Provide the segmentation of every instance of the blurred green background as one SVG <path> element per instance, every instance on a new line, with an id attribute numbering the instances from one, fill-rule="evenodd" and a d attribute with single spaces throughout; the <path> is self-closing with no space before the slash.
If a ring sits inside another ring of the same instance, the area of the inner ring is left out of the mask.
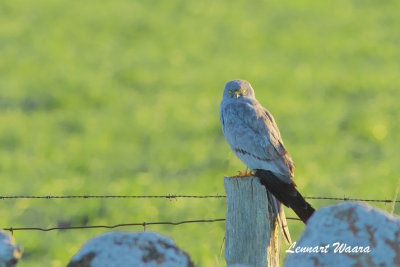
<path id="1" fill-rule="evenodd" d="M 399 182 L 400 114 L 400 34 L 399 1 L 265 1 L 261 2 L 237 1 L 27 1 L 18 0 L 0 2 L 0 195 L 131 194 L 224 194 L 223 176 L 236 174 L 244 166 L 233 154 L 223 138 L 219 123 L 219 106 L 225 81 L 238 78 L 252 82 L 258 100 L 274 114 L 286 145 L 297 166 L 295 180 L 300 191 L 309 196 L 340 196 L 375 198 L 393 198 Z M 111 200 L 90 199 L 82 200 L 0 200 L 1 227 L 108 224 L 148 221 L 173 221 L 208 218 L 223 218 L 225 214 L 225 200 Z M 15 232 L 15 238 L 24 250 L 21 266 L 64 266 L 85 241 L 105 231 L 100 229 L 53 232 Z M 173 238 L 179 246 L 188 252 L 198 266 L 225 266 L 223 251 L 224 223 L 147 227 Z M 289 221 L 293 241 L 298 238 L 304 226 L 296 221 Z M 314 206 L 319 207 L 335 203 L 326 201 L 310 201 Z M 375 205 L 390 211 L 390 205 Z M 133 227 L 122 230 L 143 230 Z M 287 216 L 295 216 L 288 209 Z"/>

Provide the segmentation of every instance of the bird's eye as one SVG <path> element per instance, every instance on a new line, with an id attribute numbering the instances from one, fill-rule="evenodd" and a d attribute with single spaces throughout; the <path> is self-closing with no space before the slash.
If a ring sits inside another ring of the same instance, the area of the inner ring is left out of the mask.
<path id="1" fill-rule="evenodd" d="M 241 92 L 242 96 L 243 95 L 246 93 L 246 89 L 242 89 Z"/>
<path id="2" fill-rule="evenodd" d="M 229 89 L 228 92 L 229 94 L 233 94 L 233 90 Z"/>

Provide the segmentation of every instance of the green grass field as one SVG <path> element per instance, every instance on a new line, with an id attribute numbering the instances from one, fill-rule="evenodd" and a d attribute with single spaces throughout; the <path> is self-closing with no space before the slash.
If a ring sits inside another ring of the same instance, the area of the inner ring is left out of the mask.
<path id="1" fill-rule="evenodd" d="M 309 196 L 340 196 L 375 198 L 393 198 L 399 182 L 400 114 L 400 44 L 399 1 L 275 1 L 251 3 L 247 1 L 26 1 L 18 0 L 0 2 L 0 195 L 128 194 L 132 195 L 173 194 L 224 194 L 223 177 L 243 169 L 243 164 L 233 155 L 223 137 L 219 123 L 219 106 L 225 81 L 237 78 L 245 79 L 251 82 L 258 98 L 274 115 L 286 145 L 297 166 L 295 180 L 300 191 Z M 225 217 L 225 200 L 86 200 L 0 200 L 0 227 L 109 224 L 149 221 L 172 221 Z M 100 229 L 53 232 L 15 232 L 15 238 L 25 251 L 20 266 L 64 266 L 85 241 L 106 231 Z M 180 247 L 187 251 L 198 266 L 225 266 L 223 251 L 224 223 L 173 226 L 155 226 L 146 228 L 173 238 Z M 304 226 L 297 221 L 289 221 L 293 240 L 298 239 Z M 335 203 L 326 201 L 310 201 L 314 206 L 319 207 Z M 141 226 L 121 230 L 142 231 Z M 390 206 L 376 205 L 389 211 Z M 287 216 L 295 216 L 288 209 Z"/>

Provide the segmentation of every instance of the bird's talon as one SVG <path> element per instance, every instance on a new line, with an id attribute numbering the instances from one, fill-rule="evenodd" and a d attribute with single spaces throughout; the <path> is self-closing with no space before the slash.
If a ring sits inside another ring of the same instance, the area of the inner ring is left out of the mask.
<path id="1" fill-rule="evenodd" d="M 238 171 L 238 174 L 234 176 L 231 177 L 235 178 L 241 178 L 254 176 L 254 173 L 253 172 L 248 170 L 247 168 L 246 170 L 242 172 L 243 171 Z"/>

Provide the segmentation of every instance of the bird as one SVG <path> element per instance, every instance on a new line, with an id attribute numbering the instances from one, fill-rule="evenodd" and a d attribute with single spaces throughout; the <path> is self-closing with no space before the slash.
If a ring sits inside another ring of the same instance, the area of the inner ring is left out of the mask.
<path id="1" fill-rule="evenodd" d="M 286 149 L 283 143 L 280 132 L 274 118 L 268 110 L 261 105 L 255 97 L 254 90 L 249 82 L 244 80 L 231 80 L 225 84 L 222 99 L 220 106 L 220 120 L 223 133 L 227 142 L 234 153 L 246 166 L 246 170 L 239 173 L 238 177 L 255 176 L 259 178 L 260 182 L 266 189 L 267 193 L 270 192 L 269 199 L 286 242 L 291 243 L 290 235 L 283 210 L 282 203 L 286 206 L 292 209 L 305 224 L 312 215 L 315 210 L 304 198 L 296 188 L 296 185 L 293 180 L 295 165 L 289 153 Z"/>

